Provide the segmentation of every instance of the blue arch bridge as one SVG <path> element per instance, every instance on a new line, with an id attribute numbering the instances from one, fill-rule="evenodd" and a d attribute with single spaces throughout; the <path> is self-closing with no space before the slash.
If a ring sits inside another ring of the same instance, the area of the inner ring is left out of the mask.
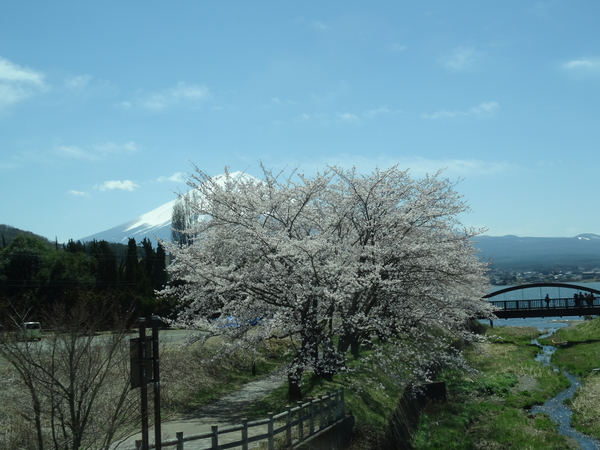
<path id="1" fill-rule="evenodd" d="M 494 314 L 499 318 L 551 317 L 600 315 L 600 290 L 578 285 L 563 283 L 534 283 L 510 287 L 493 292 L 484 296 L 498 309 Z"/>

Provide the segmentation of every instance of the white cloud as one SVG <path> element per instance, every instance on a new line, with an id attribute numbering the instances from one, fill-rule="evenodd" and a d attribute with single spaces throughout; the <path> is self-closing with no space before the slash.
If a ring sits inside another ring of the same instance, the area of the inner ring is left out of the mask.
<path id="1" fill-rule="evenodd" d="M 74 90 L 82 90 L 86 88 L 90 84 L 92 77 L 89 75 L 82 75 L 80 76 L 76 76 L 65 79 L 64 84 L 66 88 Z"/>
<path id="2" fill-rule="evenodd" d="M 107 142 L 100 144 L 84 146 L 58 146 L 55 152 L 61 156 L 74 159 L 95 161 L 111 155 L 127 153 L 132 153 L 140 151 L 140 147 L 135 142 L 131 141 L 122 144 L 118 144 L 108 141 Z"/>
<path id="3" fill-rule="evenodd" d="M 338 114 L 337 117 L 338 122 L 355 123 L 360 123 L 364 122 L 364 119 L 373 120 L 380 116 L 400 113 L 403 111 L 397 110 L 390 110 L 387 106 L 377 108 L 368 110 L 360 114 L 346 113 Z"/>
<path id="4" fill-rule="evenodd" d="M 277 97 L 273 97 L 270 101 L 268 106 L 290 106 L 297 105 L 297 102 L 291 100 L 285 99 L 281 99 Z"/>
<path id="5" fill-rule="evenodd" d="M 128 191 L 132 191 L 139 186 L 135 182 L 128 180 L 122 181 L 106 181 L 100 185 L 96 185 L 94 188 L 100 191 L 112 190 L 117 189 Z"/>
<path id="6" fill-rule="evenodd" d="M 396 165 L 403 170 L 408 169 L 412 177 L 422 177 L 426 175 L 433 175 L 442 170 L 442 177 L 451 179 L 488 177 L 513 172 L 519 168 L 513 164 L 500 161 L 487 161 L 475 159 L 431 159 L 418 156 L 406 156 L 398 157 L 382 154 L 368 157 L 354 154 L 340 154 L 304 161 L 296 161 L 303 172 L 308 174 L 323 170 L 328 165 L 332 166 L 336 165 L 348 169 L 356 167 L 358 173 L 369 173 L 376 168 L 385 169 Z M 273 162 L 273 167 L 289 167 L 289 161 Z"/>
<path id="7" fill-rule="evenodd" d="M 479 51 L 472 47 L 466 47 L 462 46 L 454 49 L 447 55 L 440 58 L 440 63 L 449 70 L 455 72 L 471 71 L 478 68 L 483 60 L 487 55 L 483 52 Z"/>
<path id="8" fill-rule="evenodd" d="M 311 26 L 316 30 L 321 31 L 325 31 L 331 28 L 322 22 L 316 20 L 311 22 Z"/>
<path id="9" fill-rule="evenodd" d="M 69 190 L 68 193 L 76 197 L 90 197 L 90 194 L 86 192 L 73 190 Z"/>
<path id="10" fill-rule="evenodd" d="M 74 159 L 85 160 L 93 160 L 97 159 L 97 156 L 93 154 L 93 153 L 82 148 L 77 146 L 58 146 L 55 152 L 61 156 Z"/>
<path id="11" fill-rule="evenodd" d="M 95 151 L 104 156 L 111 154 L 124 153 L 132 153 L 140 151 L 139 146 L 135 142 L 131 141 L 121 144 L 116 144 L 112 142 L 108 141 L 105 143 L 92 146 Z"/>
<path id="12" fill-rule="evenodd" d="M 503 173 L 510 170 L 514 166 L 505 162 L 485 161 L 473 159 L 427 159 L 420 157 L 413 157 L 402 160 L 402 166 L 410 167 L 411 172 L 422 175 L 427 174 L 431 175 L 442 169 L 444 177 L 463 177 L 468 176 L 470 177 Z"/>
<path id="13" fill-rule="evenodd" d="M 383 115 L 392 114 L 397 114 L 403 112 L 400 110 L 391 110 L 386 106 L 382 107 L 381 107 L 374 109 L 368 110 L 363 113 L 364 118 L 372 119 L 379 116 Z"/>
<path id="14" fill-rule="evenodd" d="M 163 182 L 168 181 L 180 183 L 186 181 L 185 174 L 182 172 L 177 172 L 172 175 L 168 177 L 162 176 L 158 177 L 156 181 Z"/>
<path id="15" fill-rule="evenodd" d="M 166 108 L 181 105 L 198 106 L 207 100 L 211 95 L 210 91 L 207 87 L 199 85 L 191 85 L 184 82 L 179 82 L 175 87 L 164 91 L 149 94 L 141 99 L 140 105 L 144 108 L 156 111 L 162 110 Z"/>
<path id="16" fill-rule="evenodd" d="M 338 114 L 338 121 L 345 122 L 355 123 L 359 121 L 359 117 L 357 115 L 349 113 L 341 113 L 343 114 Z"/>
<path id="17" fill-rule="evenodd" d="M 487 176 L 498 174 L 502 174 L 514 169 L 513 165 L 505 162 L 487 161 L 472 159 L 430 159 L 418 156 L 392 157 L 388 155 L 381 155 L 369 158 L 358 155 L 345 155 L 324 158 L 325 164 L 338 165 L 347 168 L 356 167 L 359 172 L 365 173 L 371 171 L 377 167 L 384 169 L 397 164 L 402 169 L 408 169 L 412 175 L 418 177 L 435 174 L 441 170 L 444 178 L 474 177 Z M 321 167 L 324 165 L 322 161 Z"/>
<path id="18" fill-rule="evenodd" d="M 47 87 L 44 81 L 44 75 L 31 69 L 21 67 L 3 58 L 0 58 L 0 106 L 6 106 L 14 104 L 24 100 L 40 92 L 46 91 Z"/>
<path id="19" fill-rule="evenodd" d="M 388 50 L 393 53 L 400 53 L 405 51 L 406 50 L 406 46 L 403 45 L 398 43 L 396 43 L 388 45 Z"/>
<path id="20" fill-rule="evenodd" d="M 595 74 L 600 73 L 600 57 L 594 57 L 592 58 L 585 58 L 573 60 L 567 62 L 562 65 L 562 68 L 572 74 L 576 75 Z"/>
<path id="21" fill-rule="evenodd" d="M 442 110 L 431 113 L 424 113 L 419 117 L 426 119 L 438 119 L 468 117 L 491 117 L 499 107 L 498 103 L 494 101 L 489 102 L 484 102 L 465 111 L 452 111 Z"/>

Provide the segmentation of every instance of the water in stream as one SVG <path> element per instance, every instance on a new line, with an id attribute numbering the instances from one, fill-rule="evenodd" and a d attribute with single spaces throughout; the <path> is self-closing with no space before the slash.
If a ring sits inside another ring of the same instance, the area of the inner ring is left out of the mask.
<path id="1" fill-rule="evenodd" d="M 567 436 L 577 441 L 581 449 L 586 450 L 600 450 L 600 441 L 597 440 L 575 430 L 570 426 L 571 411 L 563 402 L 567 399 L 572 397 L 581 384 L 577 378 L 568 372 L 562 371 L 566 378 L 571 382 L 571 386 L 545 402 L 543 405 L 535 406 L 531 409 L 531 413 L 534 414 L 541 412 L 548 414 L 552 421 L 558 424 L 558 430 L 559 434 Z M 568 326 L 568 322 L 560 318 L 531 318 L 529 319 L 510 319 L 494 321 L 494 326 L 502 325 L 507 326 L 525 326 L 538 328 L 542 332 L 546 332 L 539 338 L 544 338 L 550 336 L 561 327 Z M 535 359 L 545 365 L 550 365 L 550 359 L 556 348 L 552 346 L 542 346 L 535 338 L 532 343 L 541 347 L 544 350 Z M 553 366 L 557 372 L 559 369 Z"/>

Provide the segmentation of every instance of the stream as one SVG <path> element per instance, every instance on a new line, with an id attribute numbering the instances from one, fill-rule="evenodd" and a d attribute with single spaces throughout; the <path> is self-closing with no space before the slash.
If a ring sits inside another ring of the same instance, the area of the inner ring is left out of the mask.
<path id="1" fill-rule="evenodd" d="M 562 391 L 552 398 L 548 400 L 542 405 L 535 406 L 530 409 L 531 414 L 536 414 L 540 412 L 546 413 L 552 421 L 558 424 L 558 430 L 559 434 L 570 437 L 579 443 L 581 450 L 596 450 L 600 449 L 600 441 L 577 431 L 570 426 L 571 417 L 572 411 L 564 404 L 564 400 L 572 398 L 576 390 L 581 386 L 581 382 L 573 375 L 563 370 L 562 373 L 571 383 L 570 387 Z M 545 346 L 540 344 L 537 339 L 533 339 L 530 343 L 542 347 L 542 352 L 535 359 L 546 366 L 551 366 L 556 371 L 560 370 L 551 364 L 550 361 L 552 354 L 556 351 L 556 347 L 552 346 Z M 556 332 L 559 327 L 539 329 L 547 332 L 540 336 L 538 338 L 545 338 L 550 336 Z"/>
<path id="2" fill-rule="evenodd" d="M 573 438 L 579 445 L 582 450 L 600 450 L 600 441 L 577 431 L 570 426 L 571 414 L 571 410 L 563 403 L 565 399 L 572 398 L 576 390 L 581 386 L 581 382 L 573 375 L 565 371 L 561 371 L 571 383 L 570 387 L 562 391 L 554 397 L 548 400 L 542 405 L 535 406 L 531 408 L 530 413 L 534 414 L 542 412 L 548 414 L 552 421 L 558 425 L 558 430 L 559 434 Z M 568 325 L 568 323 L 558 318 L 554 318 L 559 320 L 552 320 L 553 318 L 540 318 L 538 319 L 510 319 L 499 321 L 506 326 L 525 326 L 538 328 L 539 331 L 545 333 L 538 338 L 545 338 L 550 336 L 560 328 Z M 556 372 L 560 370 L 556 367 L 551 365 L 550 361 L 552 354 L 556 351 L 556 347 L 552 346 L 542 346 L 536 338 L 530 342 L 542 348 L 542 352 L 535 359 L 544 365 L 553 367 Z"/>

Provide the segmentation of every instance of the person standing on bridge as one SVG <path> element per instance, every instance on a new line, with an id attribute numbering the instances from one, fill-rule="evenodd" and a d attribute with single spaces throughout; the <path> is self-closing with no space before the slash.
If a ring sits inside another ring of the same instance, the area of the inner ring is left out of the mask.
<path id="1" fill-rule="evenodd" d="M 546 294 L 545 299 L 544 299 L 546 303 L 546 307 L 549 308 L 550 303 L 550 299 L 548 294 Z"/>

